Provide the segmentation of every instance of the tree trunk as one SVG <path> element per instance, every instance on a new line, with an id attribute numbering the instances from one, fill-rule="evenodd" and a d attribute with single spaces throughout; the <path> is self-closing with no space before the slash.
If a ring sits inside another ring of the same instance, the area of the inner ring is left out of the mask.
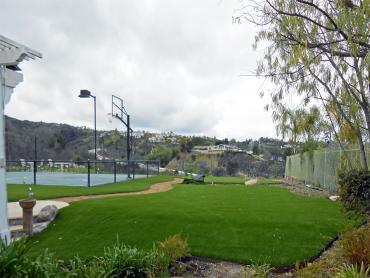
<path id="1" fill-rule="evenodd" d="M 361 134 L 361 132 L 358 126 L 356 130 L 358 134 L 359 132 L 358 139 L 360 152 L 360 156 L 361 166 L 364 170 L 368 170 L 369 169 L 368 166 L 366 153 L 365 146 L 362 139 Z"/>

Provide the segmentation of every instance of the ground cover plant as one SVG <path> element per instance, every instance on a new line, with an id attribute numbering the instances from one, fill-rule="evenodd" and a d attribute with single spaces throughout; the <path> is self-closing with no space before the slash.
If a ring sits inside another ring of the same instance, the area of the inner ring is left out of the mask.
<path id="1" fill-rule="evenodd" d="M 146 249 L 151 248 L 154 242 L 161 241 L 174 234 L 181 234 L 187 241 L 192 255 L 215 258 L 246 263 L 263 260 L 273 266 L 291 265 L 298 261 L 304 261 L 316 255 L 331 239 L 335 237 L 345 221 L 345 217 L 341 212 L 339 204 L 323 199 L 298 196 L 283 188 L 267 186 L 218 186 L 196 185 L 176 185 L 174 189 L 168 192 L 148 195 L 110 198 L 90 200 L 72 203 L 69 207 L 62 209 L 56 220 L 47 230 L 32 239 L 37 243 L 31 250 L 31 255 L 35 256 L 47 248 L 61 258 L 69 258 L 77 254 L 83 258 L 101 254 L 105 246 L 113 244 L 117 235 L 126 244 Z"/>
<path id="2" fill-rule="evenodd" d="M 39 200 L 73 196 L 92 195 L 116 193 L 131 192 L 146 190 L 153 184 L 172 180 L 172 178 L 167 176 L 157 176 L 153 177 L 132 180 L 89 187 L 75 186 L 62 186 L 40 185 L 27 185 L 11 184 L 7 186 L 8 198 L 9 201 L 17 201 L 26 197 L 27 197 L 28 188 L 31 187 L 35 198 Z"/>

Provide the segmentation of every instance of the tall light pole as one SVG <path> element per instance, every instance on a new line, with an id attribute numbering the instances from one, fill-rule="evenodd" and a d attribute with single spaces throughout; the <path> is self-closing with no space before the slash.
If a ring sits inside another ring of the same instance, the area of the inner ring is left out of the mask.
<path id="1" fill-rule="evenodd" d="M 5 128 L 4 111 L 5 106 L 9 101 L 14 89 L 19 83 L 23 81 L 23 76 L 20 72 L 21 70 L 17 65 L 24 60 L 42 58 L 42 54 L 25 46 L 0 35 L 0 239 L 5 240 L 8 245 L 10 242 L 10 233 L 8 223 L 7 196 L 6 183 L 6 177 L 5 179 L 6 169 L 5 142 L 4 132 Z"/>
<path id="2" fill-rule="evenodd" d="M 126 126 L 127 130 L 127 164 L 128 178 L 130 178 L 130 164 L 131 144 L 130 140 L 131 134 L 133 131 L 130 126 L 130 116 L 125 109 L 123 105 L 123 99 L 120 98 L 114 95 L 112 95 L 112 117 L 113 117 L 119 120 Z M 126 121 L 124 120 L 124 116 L 126 117 Z"/>
<path id="3" fill-rule="evenodd" d="M 95 159 L 95 163 L 96 165 L 97 158 L 97 138 L 96 121 L 96 96 L 92 95 L 90 91 L 83 89 L 85 90 L 80 90 L 80 95 L 77 97 L 82 98 L 90 98 L 90 97 L 94 99 L 94 137 Z M 97 169 L 97 168 L 95 164 L 95 169 Z"/>

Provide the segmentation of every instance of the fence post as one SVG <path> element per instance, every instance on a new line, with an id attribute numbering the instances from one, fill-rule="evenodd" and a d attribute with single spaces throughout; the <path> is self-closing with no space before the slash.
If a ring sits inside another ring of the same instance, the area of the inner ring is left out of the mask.
<path id="1" fill-rule="evenodd" d="M 148 169 L 149 171 L 148 166 L 149 162 L 147 160 L 146 163 L 146 175 L 148 179 L 148 173 L 149 175 Z"/>
<path id="2" fill-rule="evenodd" d="M 34 184 L 38 183 L 37 182 L 37 177 L 36 179 L 37 173 L 37 162 L 35 159 L 33 162 L 33 168 L 34 180 Z"/>
<path id="3" fill-rule="evenodd" d="M 157 167 L 157 176 L 159 176 L 160 172 L 160 160 L 156 161 L 158 162 Z"/>
<path id="4" fill-rule="evenodd" d="M 135 180 L 135 162 L 133 162 L 132 167 L 133 180 L 134 178 Z"/>
<path id="5" fill-rule="evenodd" d="M 326 183 L 326 177 L 327 173 L 326 175 L 327 171 L 326 173 L 327 161 L 327 149 L 325 146 L 324 153 L 324 170 L 323 168 L 324 172 L 323 170 L 324 176 L 324 188 L 327 189 L 328 189 Z"/>
<path id="6" fill-rule="evenodd" d="M 114 183 L 116 183 L 116 169 L 117 171 L 116 165 L 116 161 L 114 161 Z"/>
<path id="7" fill-rule="evenodd" d="M 130 179 L 130 162 L 131 161 L 127 160 L 127 178 Z"/>
<path id="8" fill-rule="evenodd" d="M 87 161 L 88 171 L 88 184 L 87 184 L 89 188 L 90 186 L 90 160 Z"/>

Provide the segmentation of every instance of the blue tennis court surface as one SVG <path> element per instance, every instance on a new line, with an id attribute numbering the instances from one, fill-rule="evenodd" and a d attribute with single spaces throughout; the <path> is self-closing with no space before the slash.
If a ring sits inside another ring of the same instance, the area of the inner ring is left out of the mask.
<path id="1" fill-rule="evenodd" d="M 42 185 L 55 185 L 78 186 L 87 186 L 88 180 L 88 175 L 85 173 L 74 173 L 52 172 L 37 172 L 37 179 L 36 183 Z M 6 172 L 6 178 L 7 184 L 33 184 L 34 180 L 33 172 Z M 90 185 L 93 186 L 114 182 L 114 174 L 100 174 L 90 173 Z M 116 181 L 124 181 L 128 179 L 127 174 L 116 174 Z M 135 175 L 135 178 L 142 178 L 146 177 L 146 175 Z"/>

